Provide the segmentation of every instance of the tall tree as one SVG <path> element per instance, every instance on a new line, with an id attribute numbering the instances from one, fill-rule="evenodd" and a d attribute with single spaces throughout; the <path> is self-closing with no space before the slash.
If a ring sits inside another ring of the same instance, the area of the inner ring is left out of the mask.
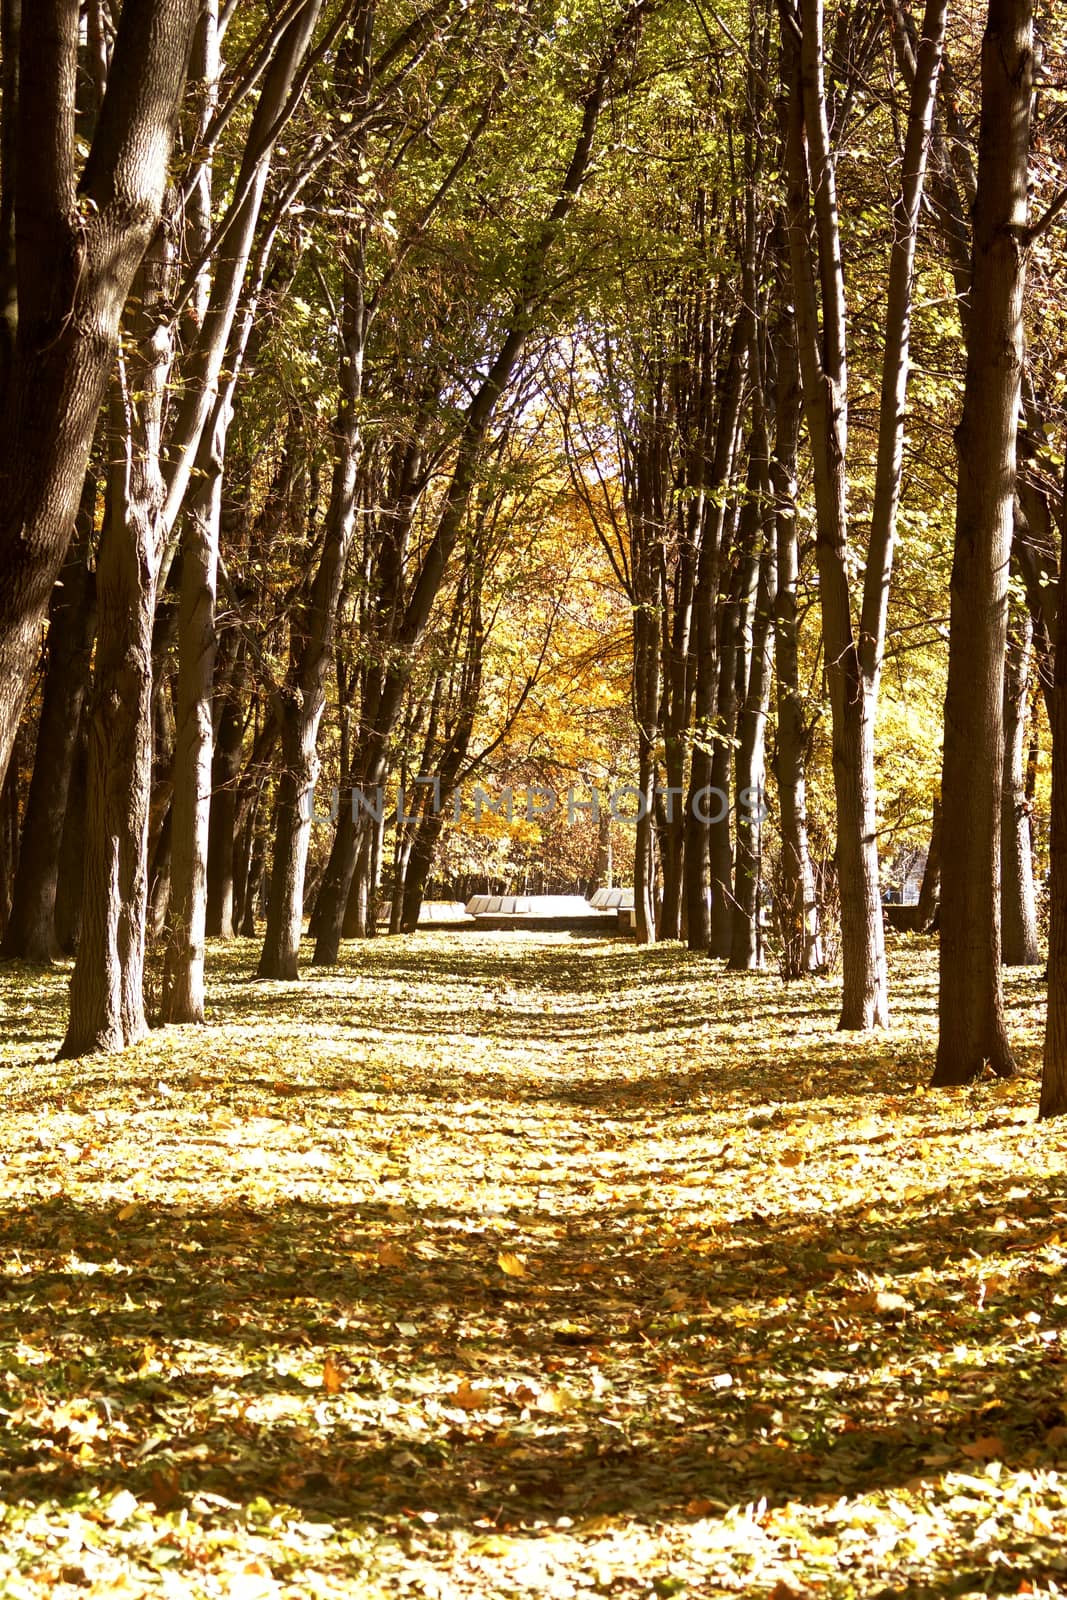
<path id="1" fill-rule="evenodd" d="M 887 977 L 878 875 L 874 726 L 884 649 L 901 472 L 915 246 L 948 0 L 927 0 L 901 163 L 901 187 L 893 210 L 893 239 L 888 276 L 876 480 L 859 616 L 853 619 L 848 521 L 846 306 L 842 245 L 824 61 L 824 0 L 781 0 L 785 167 L 787 178 L 786 227 L 792 270 L 804 405 L 813 455 L 821 609 L 831 705 L 843 962 L 842 1028 L 863 1029 L 888 1021 Z"/>
<path id="2" fill-rule="evenodd" d="M 1001 798 L 1003 771 L 1003 685 L 1008 613 L 1008 579 L 1017 470 L 1017 439 L 1024 356 L 1023 300 L 1029 242 L 1027 188 L 1032 82 L 1032 0 L 990 0 L 981 53 L 982 95 L 963 415 L 957 431 L 958 472 L 942 790 L 943 820 L 938 1054 L 932 1082 L 939 1087 L 969 1083 L 989 1064 L 998 1076 L 1013 1076 L 1015 1067 L 1006 1031 L 1001 984 L 1000 895 Z"/>

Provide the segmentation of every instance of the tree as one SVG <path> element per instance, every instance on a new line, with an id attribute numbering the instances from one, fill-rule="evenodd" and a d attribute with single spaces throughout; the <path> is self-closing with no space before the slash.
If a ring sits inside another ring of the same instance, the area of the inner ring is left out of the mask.
<path id="1" fill-rule="evenodd" d="M 841 234 L 824 65 L 823 0 L 778 0 L 782 24 L 784 162 L 787 178 L 786 227 L 792 270 L 804 405 L 813 456 L 821 610 L 832 716 L 838 871 L 841 898 L 843 977 L 841 1028 L 862 1029 L 888 1022 L 888 994 L 878 870 L 874 749 L 874 724 L 883 659 L 901 472 L 915 246 L 948 0 L 928 0 L 912 90 L 899 193 L 893 210 L 893 239 L 888 276 L 876 480 L 858 625 L 852 616 L 848 518 L 846 308 Z"/>
<path id="2" fill-rule="evenodd" d="M 1010 1077 L 1016 1071 L 1005 1027 L 1000 966 L 1000 848 L 1004 737 L 1002 711 L 1008 612 L 1008 579 L 1017 470 L 1017 438 L 1024 354 L 1023 297 L 1029 244 L 1027 187 L 1032 78 L 1032 0 L 990 0 L 981 54 L 982 95 L 963 415 L 957 433 L 959 469 L 950 606 L 949 676 L 946 696 L 942 802 L 943 809 L 939 1034 L 934 1086 L 969 1084 L 988 1064 L 998 1076 Z"/>
<path id="3" fill-rule="evenodd" d="M 7 316 L 0 379 L 0 779 L 7 767 L 51 594 L 70 540 L 104 390 L 117 351 L 120 319 L 135 274 L 157 228 L 167 179 L 175 116 L 197 14 L 198 0 L 124 0 L 93 138 L 80 174 L 77 169 L 75 117 L 80 15 L 79 0 L 37 0 L 18 28 L 19 7 L 5 6 L 4 61 L 19 60 L 14 105 L 4 96 L 4 158 L 2 208 L 11 219 L 0 245 L 0 300 Z"/>

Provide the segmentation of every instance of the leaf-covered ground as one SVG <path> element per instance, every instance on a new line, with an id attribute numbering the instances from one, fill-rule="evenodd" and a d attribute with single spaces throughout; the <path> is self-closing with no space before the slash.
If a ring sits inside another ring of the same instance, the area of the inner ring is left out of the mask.
<path id="1" fill-rule="evenodd" d="M 1010 979 L 1011 1021 L 1025 1071 L 1020 1083 L 938 1095 L 924 1091 L 934 1040 L 936 957 L 928 947 L 894 952 L 895 1027 L 875 1039 L 835 1034 L 836 985 L 731 976 L 675 947 L 642 951 L 619 942 L 441 932 L 347 948 L 344 967 L 288 986 L 250 983 L 251 945 L 212 951 L 212 1027 L 162 1030 L 120 1059 L 55 1064 L 67 974 L 3 968 L 0 1358 L 0 1597 L 431 1596 L 922 1596 L 1067 1593 L 1067 1127 L 1034 1122 L 1042 992 L 1037 972 Z"/>

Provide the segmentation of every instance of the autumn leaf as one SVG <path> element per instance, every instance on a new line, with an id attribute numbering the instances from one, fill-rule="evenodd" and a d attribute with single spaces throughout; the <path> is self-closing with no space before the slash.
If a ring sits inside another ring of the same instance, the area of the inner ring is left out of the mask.
<path id="1" fill-rule="evenodd" d="M 494 1398 L 492 1391 L 484 1388 L 472 1386 L 466 1379 L 446 1397 L 449 1404 L 465 1411 L 483 1410 L 492 1405 Z"/>
<path id="2" fill-rule="evenodd" d="M 527 1276 L 528 1271 L 526 1262 L 524 1258 L 511 1252 L 501 1251 L 497 1257 L 497 1263 L 501 1271 L 507 1276 L 519 1278 Z"/>
<path id="3" fill-rule="evenodd" d="M 323 1365 L 321 1382 L 323 1388 L 328 1394 L 337 1395 L 344 1387 L 348 1377 L 347 1369 L 336 1361 L 332 1354 L 328 1354 Z"/>

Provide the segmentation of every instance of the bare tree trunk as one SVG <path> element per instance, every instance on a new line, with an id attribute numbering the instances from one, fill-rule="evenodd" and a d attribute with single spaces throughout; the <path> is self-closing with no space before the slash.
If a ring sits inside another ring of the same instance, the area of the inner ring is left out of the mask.
<path id="1" fill-rule="evenodd" d="M 602 887 L 611 888 L 613 884 L 613 851 L 610 812 L 606 806 L 601 806 L 597 820 L 598 831 L 594 889 Z"/>
<path id="2" fill-rule="evenodd" d="M 293 981 L 299 976 L 299 947 L 303 929 L 304 879 L 318 773 L 317 734 L 323 706 L 324 699 L 284 705 L 281 740 L 284 765 L 279 782 L 266 929 L 258 970 L 259 978 Z"/>
<path id="3" fill-rule="evenodd" d="M 225 670 L 220 667 L 221 681 L 217 684 L 215 702 L 219 711 L 212 762 L 208 841 L 206 935 L 232 939 L 239 916 L 236 899 L 235 866 L 237 820 L 237 788 L 244 735 L 242 693 L 246 676 L 244 643 L 231 630 L 224 636 Z"/>
<path id="4" fill-rule="evenodd" d="M 81 934 L 84 878 L 86 819 L 84 799 L 88 784 L 88 732 L 89 718 L 87 705 L 83 705 L 74 747 L 67 804 L 60 847 L 55 904 L 55 932 L 58 951 L 65 956 L 75 955 Z"/>
<path id="5" fill-rule="evenodd" d="M 222 458 L 225 415 L 217 414 L 209 454 L 201 449 L 201 474 L 186 507 L 182 544 L 179 656 L 172 820 L 171 896 L 160 1015 L 168 1023 L 203 1023 L 205 998 L 204 975 L 207 899 L 207 865 L 213 754 L 212 691 L 216 647 L 215 611 L 222 484 Z"/>
<path id="6" fill-rule="evenodd" d="M 738 714 L 738 679 L 744 654 L 744 637 L 750 605 L 755 596 L 745 592 L 747 566 L 750 576 L 758 569 L 742 555 L 732 574 L 728 593 L 721 601 L 717 633 L 718 675 L 717 711 L 714 746 L 710 757 L 709 776 L 710 788 L 708 838 L 711 891 L 710 929 L 707 950 L 712 957 L 727 958 L 730 953 L 732 925 L 734 855 L 731 834 L 731 801 L 733 750 Z M 746 537 L 751 537 L 754 508 L 746 507 L 746 515 L 737 535 L 742 548 Z"/>
<path id="7" fill-rule="evenodd" d="M 1054 677 L 1048 700 L 1052 745 L 1052 778 L 1050 832 L 1050 918 L 1048 956 L 1048 996 L 1039 1115 L 1042 1119 L 1067 1113 L 1067 649 L 1063 632 L 1058 629 L 1054 654 Z M 1060 566 L 1058 616 L 1067 616 L 1067 560 Z M 1067 540 L 1067 461 L 1065 457 L 1061 504 L 1061 537 Z"/>
<path id="8" fill-rule="evenodd" d="M 772 511 L 770 527 L 765 528 L 765 546 L 759 568 L 759 582 L 751 631 L 748 673 L 740 719 L 734 786 L 736 840 L 732 934 L 729 967 L 733 970 L 755 970 L 762 965 L 759 898 L 762 831 L 762 800 L 765 770 L 765 734 L 772 678 L 771 629 L 775 589 L 774 527 Z M 770 507 L 766 432 L 762 428 L 756 445 L 762 507 Z"/>
<path id="9" fill-rule="evenodd" d="M 784 975 L 788 980 L 816 970 L 821 962 L 817 902 L 808 842 L 806 795 L 807 730 L 799 682 L 797 600 L 799 549 L 796 497 L 801 398 L 794 327 L 784 283 L 780 288 L 782 303 L 775 343 L 776 365 L 775 446 L 771 464 L 777 559 L 777 592 L 775 604 L 775 667 L 777 686 L 777 740 L 774 763 L 780 813 L 781 865 L 776 891 L 779 928 L 784 945 Z"/>
<path id="10" fill-rule="evenodd" d="M 147 898 L 147 849 L 152 770 L 152 644 L 157 578 L 163 542 L 163 486 L 159 456 L 163 396 L 173 348 L 163 339 L 146 345 L 139 335 L 153 328 L 156 297 L 166 293 L 170 252 L 161 231 L 141 270 L 142 291 L 130 321 L 130 354 L 121 360 L 113 387 L 110 496 L 97 573 L 99 616 L 90 731 L 84 923 L 70 989 L 70 1016 L 61 1056 L 120 1050 L 138 1041 L 148 1031 L 142 998 Z"/>
<path id="11" fill-rule="evenodd" d="M 96 622 L 95 579 L 88 565 L 97 495 L 96 475 L 89 472 L 79 514 L 77 539 L 63 568 L 49 608 L 48 664 L 12 902 L 2 949 L 4 957 L 48 964 L 60 951 L 55 928 L 56 897 L 64 823 L 89 677 Z"/>
<path id="12" fill-rule="evenodd" d="M 725 493 L 732 478 L 750 341 L 750 312 L 746 307 L 734 321 L 722 379 L 712 464 L 708 482 L 709 514 L 702 538 L 694 593 L 692 641 L 695 660 L 695 678 L 693 702 L 693 746 L 685 819 L 684 867 L 686 890 L 686 938 L 690 949 L 708 951 L 711 942 L 712 892 L 709 829 L 720 803 L 712 791 L 712 758 L 710 747 L 717 704 L 719 676 L 718 595 L 722 566 L 725 519 Z"/>
<path id="13" fill-rule="evenodd" d="M 932 1082 L 937 1086 L 968 1084 L 989 1064 L 1000 1077 L 1015 1074 L 1003 1011 L 1000 950 L 1000 829 L 1003 768 L 1002 696 L 1024 332 L 1023 309 L 1027 245 L 1027 175 L 1032 80 L 1032 0 L 990 0 L 982 51 L 982 99 L 970 314 L 963 416 L 957 432 L 959 468 L 950 612 L 949 673 L 946 698 L 942 800 L 944 817 L 938 1055 Z"/>
<path id="14" fill-rule="evenodd" d="M 1001 828 L 1001 888 L 1002 962 L 1008 966 L 1030 966 L 1041 964 L 1038 936 L 1031 842 L 1030 805 L 1026 791 L 1027 713 L 1032 655 L 1032 622 L 1025 610 L 1009 632 L 1003 694 L 1004 751 Z"/>
<path id="15" fill-rule="evenodd" d="M 933 803 L 933 811 L 930 840 L 916 911 L 915 932 L 927 933 L 933 930 L 940 913 L 941 858 L 942 844 L 942 810 L 940 796 L 935 796 Z"/>
<path id="16" fill-rule="evenodd" d="M 0 938 L 5 933 L 9 918 L 19 854 L 20 817 L 20 746 L 25 742 L 21 731 L 16 740 L 6 778 L 0 790 Z"/>

